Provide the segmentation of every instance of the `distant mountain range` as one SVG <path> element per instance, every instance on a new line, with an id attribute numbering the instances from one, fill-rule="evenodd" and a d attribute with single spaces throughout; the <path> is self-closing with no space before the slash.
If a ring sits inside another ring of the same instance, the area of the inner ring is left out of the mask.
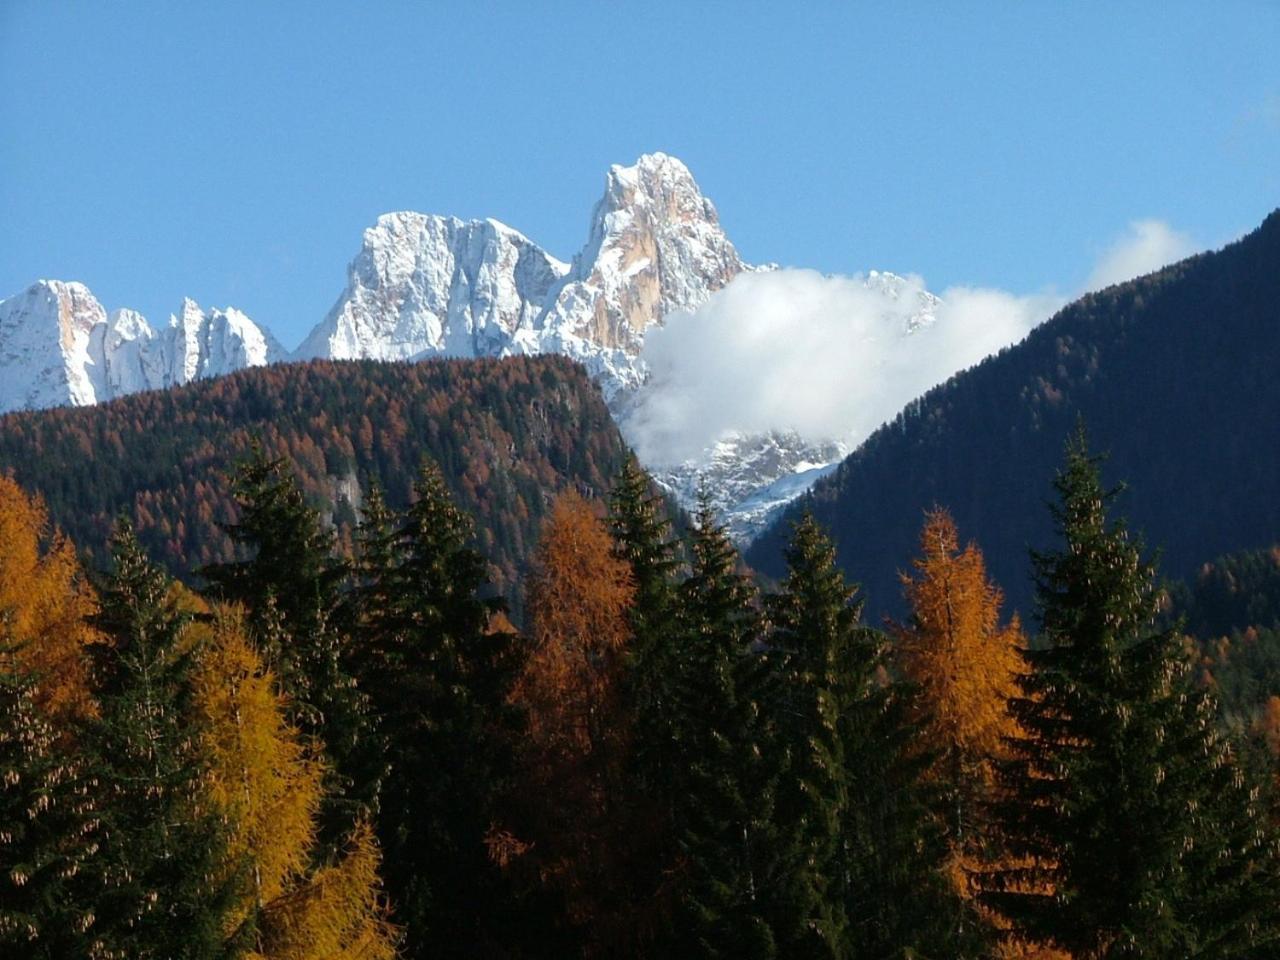
<path id="1" fill-rule="evenodd" d="M 773 269 L 746 265 L 722 229 L 716 210 L 679 159 L 658 152 L 608 171 L 603 195 L 592 210 L 587 241 L 570 263 L 562 262 L 517 231 L 494 220 L 469 221 L 411 212 L 387 213 L 366 231 L 335 307 L 290 354 L 264 328 L 234 308 L 204 311 L 190 300 L 158 330 L 131 309 L 107 311 L 83 284 L 44 280 L 0 303 L 0 411 L 91 404 L 146 390 L 166 388 L 280 361 L 318 359 L 418 360 L 434 357 L 476 358 L 557 353 L 579 361 L 597 382 L 626 436 L 638 393 L 661 385 L 646 385 L 647 369 L 642 354 L 646 333 L 676 311 L 695 309 L 744 271 Z M 841 438 L 737 432 L 722 437 L 685 463 L 647 463 L 688 506 L 695 489 L 705 481 L 736 536 L 746 541 L 843 451 Z M 932 324 L 938 299 L 916 291 L 904 334 Z M 900 276 L 873 271 L 864 279 L 869 288 L 894 295 L 913 286 Z"/>
<path id="2" fill-rule="evenodd" d="M 1027 549 L 1051 545 L 1049 502 L 1065 439 L 1082 417 L 1097 450 L 1108 454 L 1103 478 L 1128 485 L 1115 506 L 1161 555 L 1164 573 L 1182 579 L 1212 557 L 1280 541 L 1280 217 L 1277 210 L 1253 233 L 1217 252 L 1198 255 L 1145 277 L 1088 295 L 1065 308 L 1019 343 L 927 393 L 862 444 L 747 550 L 747 561 L 769 574 L 782 572 L 781 549 L 798 510 L 809 508 L 835 535 L 842 567 L 864 586 L 872 612 L 896 612 L 902 604 L 896 572 L 909 569 L 924 511 L 936 504 L 950 508 L 964 538 L 976 538 L 1011 605 L 1030 615 L 1033 595 Z"/>

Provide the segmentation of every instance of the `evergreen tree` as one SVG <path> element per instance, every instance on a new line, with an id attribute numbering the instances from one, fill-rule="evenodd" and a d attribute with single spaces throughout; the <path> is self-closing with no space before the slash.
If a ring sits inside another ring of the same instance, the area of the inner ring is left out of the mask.
<path id="1" fill-rule="evenodd" d="M 912 688 L 904 682 L 890 683 L 885 669 L 884 637 L 867 629 L 863 642 L 848 651 L 840 671 L 844 686 L 840 724 L 849 796 L 842 824 L 839 862 L 833 883 L 842 895 L 847 921 L 849 955 L 853 957 L 968 957 L 981 955 L 975 928 L 960 923 L 967 909 L 948 876 L 950 854 L 945 833 L 938 820 L 939 792 L 927 778 L 934 754 L 921 750 Z"/>
<path id="2" fill-rule="evenodd" d="M 24 668 L 10 629 L 9 611 L 0 612 L 0 954 L 34 960 L 109 956 L 97 925 L 98 898 L 104 891 L 99 852 L 106 836 L 99 804 L 99 785 L 84 760 L 51 721 L 42 704 L 37 679 Z"/>
<path id="3" fill-rule="evenodd" d="M 113 881 L 100 904 L 99 925 L 116 953 L 132 958 L 194 958 L 214 955 L 220 938 L 224 898 L 207 883 L 220 851 L 220 831 L 215 817 L 198 803 L 205 773 L 191 730 L 189 707 L 190 680 L 194 647 L 189 628 L 194 614 L 179 604 L 174 584 L 146 559 L 127 521 L 121 521 L 112 538 L 113 569 L 99 584 L 100 612 L 95 621 L 109 641 L 94 646 L 98 667 L 100 715 L 92 728 L 100 779 L 108 793 L 102 817 L 110 840 L 104 847 L 104 868 Z"/>
<path id="4" fill-rule="evenodd" d="M 663 938 L 669 934 L 672 888 L 670 881 L 679 855 L 672 836 L 677 798 L 673 794 L 684 759 L 674 731 L 676 693 L 673 682 L 682 639 L 677 620 L 676 578 L 679 542 L 673 538 L 665 502 L 651 490 L 651 480 L 630 455 L 615 479 L 610 496 L 609 525 L 616 556 L 630 566 L 635 597 L 627 611 L 631 640 L 623 680 L 630 719 L 629 782 L 626 793 L 633 819 L 649 824 L 640 834 L 650 845 L 649 852 L 635 864 L 637 886 L 647 885 L 652 892 L 645 899 L 650 919 L 649 950 L 662 951 Z"/>
<path id="5" fill-rule="evenodd" d="M 682 652 L 676 664 L 675 735 L 686 762 L 677 782 L 676 834 L 683 858 L 676 951 L 682 956 L 763 958 L 779 956 L 780 943 L 773 924 L 788 863 L 773 823 L 779 776 L 779 749 L 770 718 L 776 715 L 776 671 L 768 654 L 760 651 L 761 619 L 754 587 L 738 569 L 738 556 L 704 496 L 691 537 L 691 576 L 680 586 Z"/>
<path id="6" fill-rule="evenodd" d="M 290 721 L 323 745 L 329 763 L 321 831 L 324 848 L 331 853 L 342 844 L 345 833 L 376 806 L 379 783 L 366 758 L 374 736 L 367 696 L 357 687 L 345 663 L 349 642 L 340 629 L 341 585 L 346 575 L 344 565 L 333 558 L 333 534 L 323 525 L 319 512 L 310 506 L 283 459 L 270 459 L 256 443 L 249 459 L 239 465 L 232 484 L 241 510 L 240 521 L 223 527 L 247 558 L 202 568 L 210 593 L 220 600 L 245 605 L 255 639 L 290 698 Z"/>
<path id="7" fill-rule="evenodd" d="M 488 856 L 485 838 L 496 817 L 495 804 L 511 774 L 502 735 L 511 670 L 511 636 L 489 627 L 502 602 L 481 596 L 488 586 L 486 561 L 471 547 L 473 524 L 452 502 L 438 467 L 425 463 L 414 487 L 414 500 L 402 518 L 394 518 L 378 493 L 370 499 L 358 538 L 356 604 L 358 641 L 353 665 L 373 700 L 381 724 L 380 739 L 389 771 L 380 804 L 378 830 L 386 855 L 388 889 L 399 919 L 406 927 L 408 956 L 474 956 L 502 934 L 499 907 L 503 900 L 502 877 Z"/>
<path id="8" fill-rule="evenodd" d="M 847 773 L 840 720 L 847 680 L 841 674 L 854 648 L 863 643 L 859 601 L 836 565 L 834 547 L 818 527 L 811 514 L 805 513 L 796 525 L 786 556 L 788 572 L 780 593 L 769 598 L 774 656 L 784 661 L 779 727 L 788 758 L 788 771 L 779 795 L 777 821 L 793 832 L 802 852 L 794 871 L 783 883 L 788 893 L 782 954 L 788 957 L 838 958 L 847 955 L 847 924 L 839 882 L 840 846 L 848 799 Z"/>
<path id="9" fill-rule="evenodd" d="M 1058 945 L 1076 957 L 1259 956 L 1276 949 L 1275 849 L 1232 753 L 1215 724 L 1212 702 L 1191 687 L 1188 666 L 1174 631 L 1155 629 L 1157 601 L 1153 572 L 1120 523 L 1108 520 L 1107 505 L 1115 492 L 1104 492 L 1082 430 L 1068 443 L 1065 465 L 1054 482 L 1060 499 L 1053 511 L 1063 548 L 1034 556 L 1045 647 L 1025 650 L 1026 669 L 1011 707 L 1024 733 L 1011 739 L 1012 757 L 1000 770 L 1008 796 L 999 804 L 1012 865 L 985 877 L 987 901 L 1030 939 Z"/>

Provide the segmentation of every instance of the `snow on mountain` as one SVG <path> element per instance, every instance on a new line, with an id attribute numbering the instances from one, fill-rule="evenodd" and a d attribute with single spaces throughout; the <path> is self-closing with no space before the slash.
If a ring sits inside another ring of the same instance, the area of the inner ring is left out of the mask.
<path id="1" fill-rule="evenodd" d="M 695 456 L 673 464 L 660 462 L 672 455 L 655 435 L 674 428 L 685 440 L 693 421 L 716 432 L 721 422 L 707 406 L 708 396 L 673 405 L 680 396 L 682 382 L 665 378 L 661 366 L 637 389 L 621 394 L 613 407 L 625 437 L 645 458 L 652 475 L 687 508 L 696 504 L 698 489 L 704 484 L 718 513 L 733 538 L 746 544 L 764 529 L 785 504 L 798 497 L 848 453 L 861 437 L 848 432 L 825 438 L 806 432 L 803 436 L 795 430 L 747 429 L 751 415 L 734 404 L 732 428 L 719 433 L 717 439 Z M 883 337 L 907 338 L 934 325 L 943 302 L 914 281 L 892 273 L 872 271 L 860 278 L 861 285 L 876 295 L 875 301 L 883 312 L 874 322 Z M 699 379 L 710 375 L 706 352 L 714 349 L 719 335 L 700 332 L 692 341 L 682 343 L 681 350 L 695 353 L 689 374 Z M 710 323 L 712 318 L 697 313 L 671 321 L 684 324 Z M 842 321 L 836 317 L 824 333 L 831 337 Z M 742 316 L 734 310 L 726 322 L 735 323 Z M 771 356 L 779 350 L 778 345 L 768 348 Z"/>
<path id="2" fill-rule="evenodd" d="M 0 410 L 35 409 L 61 405 L 88 405 L 137 391 L 172 386 L 280 360 L 285 352 L 273 338 L 237 309 L 203 311 L 194 301 L 185 300 L 180 316 L 171 316 L 168 326 L 155 331 L 141 314 L 125 308 L 108 313 L 83 283 L 41 279 L 19 295 L 0 301 Z"/>
<path id="3" fill-rule="evenodd" d="M 410 212 L 384 214 L 364 235 L 362 248 L 348 270 L 348 285 L 327 317 L 308 335 L 294 356 L 302 360 L 311 358 L 400 360 L 430 356 L 475 357 L 537 352 L 537 322 L 550 289 L 570 269 L 521 234 L 495 220 L 470 221 Z"/>
<path id="4" fill-rule="evenodd" d="M 819 477 L 831 471 L 850 450 L 839 441 L 810 442 L 794 431 L 747 435 L 728 433 L 700 455 L 673 467 L 650 467 L 655 480 L 689 510 L 697 504 L 700 492 L 704 491 L 732 537 L 739 542 L 748 542 L 765 529 L 782 507 L 808 490 Z"/>
<path id="5" fill-rule="evenodd" d="M 331 310 L 290 357 L 267 332 L 238 310 L 204 310 L 190 300 L 158 330 L 131 309 L 107 313 L 83 284 L 41 280 L 22 294 L 0 302 L 0 410 L 94 403 L 134 391 L 167 387 L 289 358 L 409 360 L 435 356 L 482 357 L 557 352 L 577 359 L 594 375 L 626 434 L 649 375 L 642 354 L 646 333 L 676 311 L 695 310 L 744 271 L 772 269 L 745 265 L 721 227 L 716 210 L 679 159 L 657 152 L 608 171 L 603 195 L 592 210 L 586 244 L 566 265 L 517 231 L 492 219 L 475 221 L 411 212 L 387 213 L 364 232 L 362 246 L 348 269 L 346 286 Z M 692 505 L 699 478 L 706 479 L 736 536 L 751 537 L 784 500 L 798 494 L 846 450 L 840 442 L 770 432 L 725 435 L 700 457 L 674 466 L 649 464 L 686 505 Z M 919 302 L 906 320 L 905 334 L 932 323 L 938 299 L 918 291 Z M 896 297 L 910 285 L 893 274 L 871 272 L 866 285 Z"/>
<path id="6" fill-rule="evenodd" d="M 645 331 L 673 310 L 696 306 L 745 267 L 720 227 L 714 206 L 702 194 L 687 168 L 677 159 L 659 153 L 642 156 L 634 166 L 610 168 L 604 195 L 592 211 L 588 242 L 567 266 L 518 232 L 494 220 L 464 222 L 454 218 L 404 212 L 384 215 L 364 235 L 362 248 L 348 270 L 348 285 L 327 317 L 306 338 L 295 357 L 405 359 L 432 356 L 497 356 L 551 352 L 567 354 L 585 364 L 609 397 L 644 380 L 639 355 Z"/>

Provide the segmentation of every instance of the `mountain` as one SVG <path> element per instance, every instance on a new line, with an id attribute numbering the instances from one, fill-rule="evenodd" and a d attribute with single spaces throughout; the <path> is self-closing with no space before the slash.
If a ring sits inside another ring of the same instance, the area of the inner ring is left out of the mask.
<path id="1" fill-rule="evenodd" d="M 40 280 L 19 295 L 0 301 L 0 410 L 36 409 L 66 404 L 84 406 L 138 391 L 175 386 L 253 366 L 261 366 L 283 358 L 285 352 L 269 334 L 236 309 L 203 311 L 193 300 L 185 300 L 179 315 L 171 316 L 168 325 L 157 331 L 136 311 L 124 309 L 108 312 L 82 283 Z"/>
<path id="2" fill-rule="evenodd" d="M 721 229 L 714 206 L 704 197 L 684 163 L 661 153 L 643 155 L 633 167 L 612 166 L 603 196 L 593 209 L 587 243 L 567 266 L 518 232 L 494 220 L 471 221 L 407 212 L 386 214 L 365 232 L 362 247 L 349 268 L 347 286 L 326 318 L 308 336 L 296 353 L 297 358 L 417 359 L 434 356 L 471 357 L 561 353 L 582 362 L 600 383 L 608 399 L 644 380 L 639 356 L 646 330 L 675 310 L 697 306 L 745 267 Z"/>
<path id="3" fill-rule="evenodd" d="M 311 500 L 331 517 L 341 542 L 348 546 L 360 503 L 374 481 L 381 485 L 391 506 L 404 506 L 424 454 L 438 462 L 460 506 L 477 520 L 477 545 L 492 562 L 495 585 L 515 603 L 517 578 L 556 492 L 570 487 L 600 496 L 620 467 L 625 447 L 598 391 L 582 369 L 565 358 L 551 356 L 494 360 L 436 360 L 417 364 L 321 361 L 256 368 L 163 391 L 141 393 L 96 406 L 11 413 L 0 417 L 0 470 L 45 498 L 52 518 L 93 561 L 102 562 L 111 525 L 121 513 L 129 516 L 153 557 L 180 572 L 230 557 L 231 543 L 219 525 L 235 518 L 225 474 L 258 437 L 269 455 L 289 458 Z"/>
<path id="4" fill-rule="evenodd" d="M 585 245 L 567 264 L 512 228 L 493 220 L 467 220 L 405 211 L 385 214 L 366 230 L 337 302 L 291 356 L 264 330 L 235 309 L 204 311 L 190 301 L 159 331 L 133 310 L 107 312 L 83 284 L 40 281 L 22 294 L 0 303 L 0 411 L 67 405 L 80 406 L 289 359 L 366 359 L 387 361 L 562 354 L 580 362 L 598 383 L 625 436 L 634 440 L 642 427 L 632 417 L 664 384 L 650 382 L 642 352 L 647 334 L 676 312 L 696 310 L 744 271 L 770 270 L 745 264 L 722 228 L 716 211 L 682 161 L 659 152 L 607 171 L 604 193 L 592 209 Z M 688 507 L 699 483 L 714 485 L 717 505 L 736 537 L 747 540 L 842 453 L 850 437 L 799 437 L 793 433 L 737 431 L 719 437 L 697 456 L 678 463 L 648 462 L 649 466 Z M 897 309 L 904 336 L 932 323 L 940 301 L 897 275 L 872 271 L 862 281 L 892 302 L 913 288 L 914 298 Z"/>
<path id="5" fill-rule="evenodd" d="M 898 611 L 901 601 L 895 571 L 909 569 L 924 511 L 936 503 L 951 508 L 963 537 L 976 539 L 1013 606 L 1029 615 L 1032 595 L 1027 549 L 1051 545 L 1051 522 L 1046 506 L 1067 435 L 1083 417 L 1095 449 L 1109 453 L 1103 477 L 1128 486 L 1116 505 L 1153 548 L 1161 548 L 1163 572 L 1185 578 L 1206 558 L 1280 540 L 1280 377 L 1280 215 L 1277 210 L 1253 233 L 1217 252 L 1198 255 L 1146 277 L 1085 296 L 1030 333 L 1025 340 L 930 391 L 864 442 L 829 476 L 817 482 L 804 503 L 835 536 L 843 569 L 863 584 L 873 611 Z M 796 503 L 748 550 L 747 561 L 769 574 L 781 572 L 781 546 L 802 505 Z"/>
<path id="6" fill-rule="evenodd" d="M 401 212 L 385 214 L 364 233 L 362 248 L 348 269 L 348 285 L 328 316 L 306 338 L 295 354 L 299 358 L 406 360 L 429 356 L 477 357 L 540 352 L 530 334 L 543 310 L 550 289 L 569 269 L 518 232 L 494 220 L 464 222 L 456 218 Z"/>

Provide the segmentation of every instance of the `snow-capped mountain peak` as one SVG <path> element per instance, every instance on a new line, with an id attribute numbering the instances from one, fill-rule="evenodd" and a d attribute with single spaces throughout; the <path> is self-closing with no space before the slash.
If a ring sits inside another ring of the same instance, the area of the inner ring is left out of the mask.
<path id="1" fill-rule="evenodd" d="M 18 295 L 0 302 L 0 410 L 35 409 L 66 404 L 87 405 L 141 390 L 172 386 L 278 360 L 285 354 L 273 338 L 240 311 L 233 309 L 204 311 L 192 300 L 185 300 L 179 315 L 171 316 L 169 326 L 157 331 L 137 311 L 121 309 L 108 313 L 83 283 L 42 279 Z"/>
<path id="2" fill-rule="evenodd" d="M 549 289 L 569 268 L 510 227 L 493 219 L 464 222 L 457 218 L 404 211 L 383 215 L 364 234 L 362 247 L 348 269 L 348 285 L 327 317 L 312 331 L 295 355 L 299 357 L 406 359 L 427 355 L 482 356 L 513 352 L 512 343 L 534 326 Z"/>

